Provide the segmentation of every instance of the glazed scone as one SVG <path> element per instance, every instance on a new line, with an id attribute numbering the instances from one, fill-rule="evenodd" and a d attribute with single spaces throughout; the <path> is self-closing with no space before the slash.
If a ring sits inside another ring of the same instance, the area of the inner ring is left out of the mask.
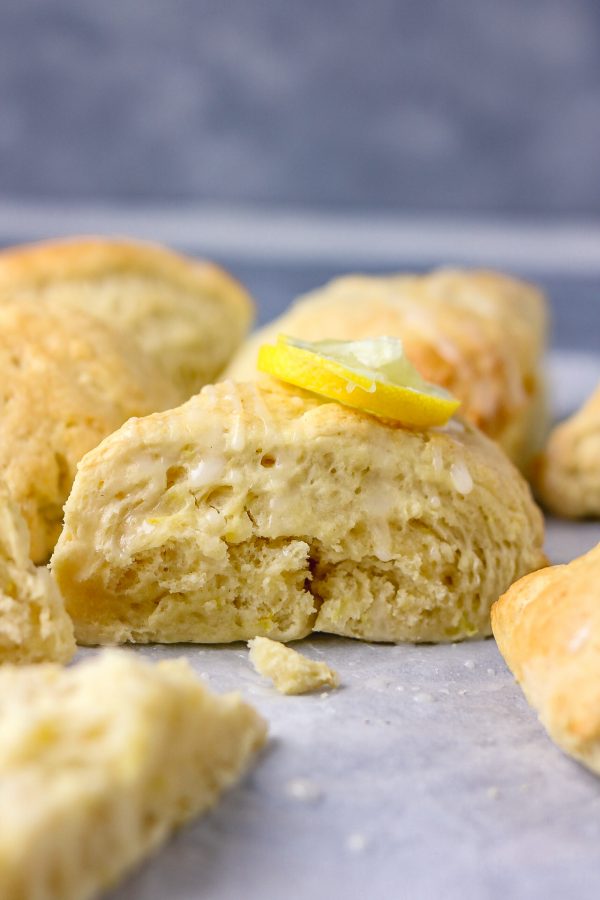
<path id="1" fill-rule="evenodd" d="M 173 829 L 214 805 L 220 793 L 239 779 L 266 738 L 265 722 L 236 694 L 214 696 L 197 680 L 185 659 L 150 665 L 122 651 L 106 651 L 95 659 L 67 669 L 49 664 L 33 667 L 0 669 L 0 894 L 5 900 L 87 900 L 108 887 L 163 843 Z"/>
<path id="2" fill-rule="evenodd" d="M 250 662 L 258 673 L 271 680 L 277 691 L 287 695 L 296 695 L 327 688 L 334 688 L 340 685 L 338 673 L 331 669 L 325 662 L 312 660 L 279 642 L 263 637 L 256 637 L 248 642 Z"/>
<path id="3" fill-rule="evenodd" d="M 243 340 L 253 319 L 253 303 L 245 289 L 229 274 L 214 264 L 179 255 L 161 246 L 133 241 L 98 238 L 84 238 L 21 246 L 0 253 L 0 298 L 42 300 L 59 306 L 88 312 L 137 340 L 142 348 L 174 383 L 179 391 L 178 402 L 186 399 L 219 374 Z"/>
<path id="4" fill-rule="evenodd" d="M 545 297 L 532 285 L 494 272 L 461 270 L 440 270 L 424 276 L 342 277 L 299 299 L 284 315 L 252 335 L 234 358 L 225 376 L 242 382 L 259 377 L 256 368 L 258 347 L 281 333 L 306 340 L 336 339 L 350 340 L 387 335 L 401 338 L 410 361 L 427 380 L 442 385 L 462 401 L 462 414 L 502 446 L 514 462 L 525 468 L 533 452 L 540 447 L 546 422 L 542 358 L 546 341 L 547 317 Z"/>
<path id="5" fill-rule="evenodd" d="M 313 629 L 377 641 L 446 641 L 490 633 L 489 606 L 516 578 L 542 565 L 543 520 L 527 486 L 503 452 L 471 426 L 453 422 L 445 430 L 411 431 L 272 381 L 259 384 L 224 383 L 206 388 L 178 409 L 129 422 L 83 458 L 65 510 L 65 524 L 51 564 L 75 624 L 77 640 L 83 643 L 176 641 L 225 642 L 264 636 L 286 641 L 303 637 Z"/>
<path id="6" fill-rule="evenodd" d="M 17 664 L 43 662 L 68 662 L 75 653 L 73 626 L 53 578 L 47 568 L 36 568 L 29 558 L 29 539 L 26 523 L 4 484 L 0 478 L 0 664 L 8 662 Z"/>
<path id="7" fill-rule="evenodd" d="M 577 413 L 557 427 L 551 434 L 544 452 L 536 462 L 534 475 L 536 487 L 541 500 L 548 509 L 559 515 L 572 518 L 600 517 L 600 384 L 592 395 Z"/>
<path id="8" fill-rule="evenodd" d="M 524 577 L 511 587 L 492 609 L 493 632 L 501 652 L 531 705 L 537 710 L 542 723 L 555 742 L 566 752 L 600 774 L 600 545 L 567 565 L 554 566 Z"/>
<path id="9" fill-rule="evenodd" d="M 131 416 L 142 415 L 177 404 L 177 392 L 147 358 L 125 338 L 85 313 L 24 301 L 0 303 L 0 471 L 14 499 L 20 506 L 30 531 L 32 556 L 35 562 L 47 562 L 61 528 L 63 505 L 68 495 L 79 459 Z"/>

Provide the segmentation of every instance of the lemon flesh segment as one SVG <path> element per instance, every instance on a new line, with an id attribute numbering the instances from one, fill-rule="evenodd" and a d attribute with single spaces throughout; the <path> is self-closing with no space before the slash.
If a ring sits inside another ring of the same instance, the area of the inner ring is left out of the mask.
<path id="1" fill-rule="evenodd" d="M 259 370 L 299 387 L 350 407 L 358 409 L 379 417 L 416 427 L 443 426 L 458 408 L 459 401 L 443 389 L 424 380 L 404 355 L 401 341 L 389 337 L 359 341 L 323 341 L 311 343 L 281 336 L 275 345 L 264 345 L 259 349 L 258 364 Z"/>

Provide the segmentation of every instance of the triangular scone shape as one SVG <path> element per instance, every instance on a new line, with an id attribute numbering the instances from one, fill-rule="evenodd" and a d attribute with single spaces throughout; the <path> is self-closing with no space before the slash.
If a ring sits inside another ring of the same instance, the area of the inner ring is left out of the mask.
<path id="1" fill-rule="evenodd" d="M 543 724 L 556 744 L 600 775 L 600 544 L 588 553 L 566 565 L 553 566 L 527 576 L 517 582 L 495 604 L 492 611 L 493 632 L 501 652 L 532 706 L 536 709 Z"/>
<path id="2" fill-rule="evenodd" d="M 387 335 L 401 338 L 408 357 L 425 379 L 444 387 L 462 401 L 462 415 L 499 443 L 515 463 L 524 467 L 543 438 L 546 419 L 542 359 L 547 330 L 547 303 L 543 294 L 531 284 L 493 271 L 440 269 L 424 275 L 348 276 L 336 279 L 298 299 L 284 314 L 257 331 L 244 343 L 226 370 L 226 376 L 242 382 L 258 378 L 256 362 L 259 347 L 282 334 L 313 341 L 327 339 L 354 340 Z"/>
<path id="3" fill-rule="evenodd" d="M 0 299 L 32 300 L 49 304 L 55 308 L 91 314 L 136 342 L 177 389 L 180 403 L 220 373 L 246 334 L 254 314 L 253 302 L 241 284 L 227 272 L 210 262 L 187 257 L 155 244 L 95 237 L 65 240 L 25 245 L 0 252 Z"/>
<path id="4" fill-rule="evenodd" d="M 52 665 L 0 668 L 0 897 L 4 898 L 43 898 L 47 900 L 77 900 L 94 897 L 159 846 L 175 828 L 214 804 L 221 792 L 238 780 L 265 739 L 265 722 L 236 694 L 214 696 L 197 680 L 185 659 L 150 665 L 123 651 L 107 651 L 90 661 L 65 669 Z"/>
<path id="5" fill-rule="evenodd" d="M 46 567 L 36 568 L 29 558 L 29 538 L 25 520 L 0 479 L 0 663 L 32 663 L 45 661 L 66 662 L 74 655 L 75 647 L 72 622 L 65 609 L 62 598 L 51 574 Z"/>
<path id="6" fill-rule="evenodd" d="M 127 423 L 82 460 L 65 512 L 65 526 L 51 564 L 74 620 L 79 642 L 166 641 L 225 642 L 262 635 L 285 641 L 305 636 L 312 628 L 372 640 L 442 641 L 489 633 L 489 606 L 512 581 L 542 564 L 542 519 L 525 483 L 502 452 L 472 427 L 453 422 L 446 430 L 415 431 L 394 426 L 345 407 L 275 383 L 247 385 L 229 382 L 209 387 L 177 409 Z"/>

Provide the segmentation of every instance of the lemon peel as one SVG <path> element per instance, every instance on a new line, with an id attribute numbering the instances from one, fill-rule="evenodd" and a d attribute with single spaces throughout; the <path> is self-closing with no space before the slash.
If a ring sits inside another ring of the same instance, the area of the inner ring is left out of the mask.
<path id="1" fill-rule="evenodd" d="M 275 345 L 265 344 L 259 349 L 258 362 L 259 370 L 294 385 L 345 405 L 385 419 L 420 428 L 445 425 L 461 403 L 444 389 L 424 380 L 405 355 L 400 339 L 387 336 L 356 341 L 303 341 L 280 334 Z"/>

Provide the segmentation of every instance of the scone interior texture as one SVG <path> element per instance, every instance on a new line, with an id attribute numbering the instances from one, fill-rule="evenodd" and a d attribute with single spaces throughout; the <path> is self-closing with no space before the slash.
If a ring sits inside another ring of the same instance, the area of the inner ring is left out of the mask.
<path id="1" fill-rule="evenodd" d="M 122 651 L 106 651 L 98 657 L 67 670 L 50 664 L 34 667 L 0 668 L 0 895 L 7 900 L 84 900 L 95 896 L 159 846 L 175 828 L 213 805 L 221 791 L 237 781 L 266 737 L 265 722 L 236 694 L 214 696 L 198 682 L 185 659 L 149 665 Z"/>
<path id="2" fill-rule="evenodd" d="M 88 238 L 23 246 L 0 253 L 0 299 L 27 299 L 91 313 L 136 341 L 178 388 L 178 403 L 186 399 L 221 371 L 245 336 L 253 318 L 253 303 L 245 289 L 229 274 L 212 263 L 193 260 L 156 245 L 130 241 Z"/>
<path id="3" fill-rule="evenodd" d="M 426 379 L 444 386 L 463 402 L 462 414 L 500 444 L 517 464 L 524 467 L 542 440 L 546 422 L 545 395 L 541 358 L 546 343 L 547 314 L 545 297 L 535 286 L 495 272 L 443 269 L 424 276 L 349 276 L 340 278 L 299 299 L 290 310 L 258 332 L 245 343 L 228 368 L 225 376 L 244 381 L 257 377 L 256 362 L 259 345 L 282 333 L 308 340 L 333 339 L 349 340 L 388 335 L 402 338 L 408 358 Z"/>
<path id="4" fill-rule="evenodd" d="M 68 495 L 79 459 L 131 416 L 142 415 L 177 404 L 177 393 L 171 384 L 135 345 L 94 318 L 80 311 L 23 301 L 0 303 L 0 471 L 26 520 L 31 534 L 31 554 L 36 562 L 47 562 L 61 528 L 63 505 Z"/>
<path id="5" fill-rule="evenodd" d="M 526 576 L 513 585 L 494 606 L 492 612 L 493 632 L 501 652 L 532 706 L 538 711 L 541 721 L 556 743 L 591 769 L 600 774 L 600 545 L 587 554 L 566 565 L 554 566 Z"/>
<path id="6" fill-rule="evenodd" d="M 535 463 L 535 484 L 541 500 L 548 509 L 559 515 L 572 518 L 600 517 L 600 384 L 592 395 L 577 413 L 554 429 L 551 434 L 544 452 Z"/>
<path id="7" fill-rule="evenodd" d="M 78 641 L 85 643 L 169 641 L 225 642 L 263 636 L 284 641 L 300 638 L 315 630 L 379 641 L 448 641 L 490 633 L 489 606 L 517 577 L 542 565 L 543 521 L 525 483 L 501 450 L 471 426 L 454 421 L 445 429 L 413 432 L 273 381 L 256 384 L 224 383 L 208 387 L 178 409 L 129 422 L 83 459 L 65 510 L 65 525 L 51 564 L 75 624 Z"/>
<path id="8" fill-rule="evenodd" d="M 33 663 L 45 661 L 66 662 L 71 659 L 75 651 L 73 626 L 53 578 L 47 568 L 36 568 L 30 560 L 27 526 L 17 506 L 11 498 L 5 485 L 0 478 L 0 663 Z"/>

